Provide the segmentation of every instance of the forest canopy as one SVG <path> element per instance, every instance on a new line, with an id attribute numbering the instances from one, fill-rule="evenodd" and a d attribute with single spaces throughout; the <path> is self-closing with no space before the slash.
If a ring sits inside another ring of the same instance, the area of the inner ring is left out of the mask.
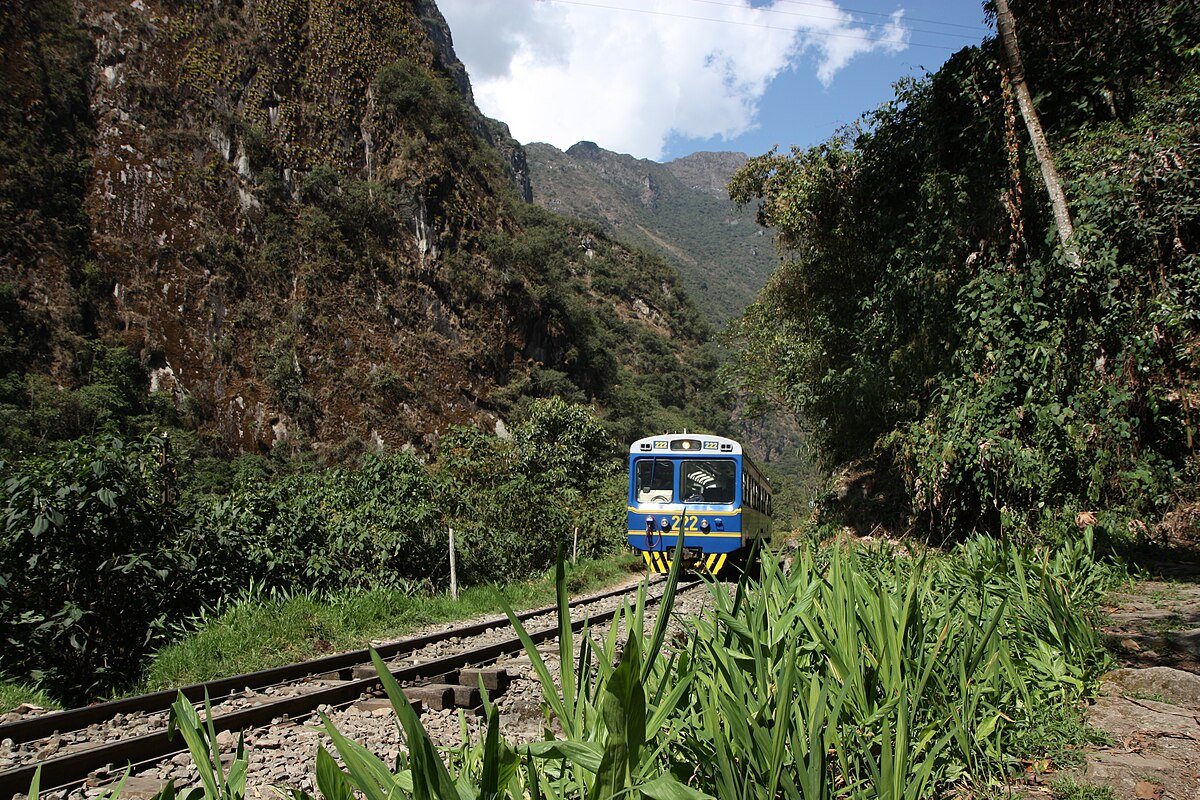
<path id="1" fill-rule="evenodd" d="M 1191 518 L 1198 478 L 1195 440 L 1200 289 L 1199 224 L 1200 17 L 1190 1 L 1133 3 L 1011 2 L 1028 82 L 1076 223 L 1070 258 L 1058 241 L 1046 192 L 995 38 L 956 54 L 936 73 L 897 84 L 896 97 L 820 146 L 757 156 L 731 182 L 731 197 L 741 202 L 762 201 L 759 222 L 774 229 L 785 262 L 735 329 L 744 346 L 733 369 L 737 382 L 789 407 L 809 426 L 827 466 L 862 463 L 900 478 L 913 516 L 937 535 L 961 535 L 972 530 L 1053 536 L 1091 525 L 1118 537 L 1150 535 L 1153 524 Z"/>

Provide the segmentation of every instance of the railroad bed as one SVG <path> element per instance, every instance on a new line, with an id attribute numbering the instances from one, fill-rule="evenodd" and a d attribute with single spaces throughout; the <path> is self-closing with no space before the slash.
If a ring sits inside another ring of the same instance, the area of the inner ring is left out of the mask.
<path id="1" fill-rule="evenodd" d="M 248 797 L 279 797 L 269 786 L 280 785 L 315 791 L 313 772 L 318 743 L 332 747 L 324 733 L 312 727 L 317 710 L 327 713 L 341 732 L 391 762 L 404 747 L 393 712 L 385 699 L 366 651 L 358 651 L 184 688 L 186 696 L 201 708 L 207 688 L 222 751 L 230 753 L 243 729 L 250 758 Z M 28 788 L 36 764 L 42 764 L 42 797 L 79 799 L 97 796 L 132 763 L 136 769 L 122 793 L 123 798 L 149 797 L 173 778 L 178 788 L 199 784 L 198 775 L 180 735 L 167 742 L 168 707 L 178 694 L 173 690 L 73 710 L 33 716 L 0 726 L 0 797 L 21 796 Z M 459 709 L 464 708 L 469 735 L 477 733 L 477 674 L 466 672 L 461 689 L 447 689 L 467 667 L 492 667 L 486 678 L 500 714 L 502 730 L 511 741 L 539 740 L 542 731 L 541 688 L 506 617 L 493 617 L 376 647 L 403 687 L 432 683 L 443 688 L 415 688 L 409 694 L 435 744 L 458 745 L 461 727 Z M 586 623 L 601 637 L 615 611 L 637 591 L 634 585 L 571 601 L 575 630 Z M 555 609 L 543 607 L 519 615 L 556 679 L 558 675 Z M 698 613 L 709 594 L 694 583 L 680 585 L 674 611 L 684 614 Z"/>

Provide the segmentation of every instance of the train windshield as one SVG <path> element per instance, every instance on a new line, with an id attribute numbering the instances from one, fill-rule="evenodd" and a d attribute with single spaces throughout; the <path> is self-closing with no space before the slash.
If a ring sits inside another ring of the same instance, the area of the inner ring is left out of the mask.
<path id="1" fill-rule="evenodd" d="M 735 461 L 722 459 L 710 460 L 683 460 L 681 468 L 681 489 L 684 502 L 723 503 L 733 503 L 735 499 L 736 473 Z"/>
<path id="2" fill-rule="evenodd" d="M 636 466 L 636 494 L 637 502 L 642 503 L 659 502 L 664 503 L 671 502 L 674 486 L 674 476 L 673 461 L 665 459 L 639 459 Z"/>

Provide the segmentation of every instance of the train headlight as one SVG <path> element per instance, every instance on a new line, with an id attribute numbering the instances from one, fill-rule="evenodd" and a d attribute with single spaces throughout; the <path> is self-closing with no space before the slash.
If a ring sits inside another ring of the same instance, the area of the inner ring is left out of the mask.
<path id="1" fill-rule="evenodd" d="M 669 531 L 671 526 L 667 517 L 662 517 L 659 522 L 660 527 L 665 531 Z"/>
<path id="2" fill-rule="evenodd" d="M 705 534 L 710 533 L 710 525 L 708 519 L 703 519 L 700 523 L 700 531 Z"/>

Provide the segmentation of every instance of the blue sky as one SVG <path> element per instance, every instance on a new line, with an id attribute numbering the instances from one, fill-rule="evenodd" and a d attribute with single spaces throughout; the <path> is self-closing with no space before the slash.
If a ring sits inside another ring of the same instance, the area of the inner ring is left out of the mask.
<path id="1" fill-rule="evenodd" d="M 780 74 L 767 88 L 759 103 L 758 128 L 727 141 L 673 136 L 666 141 L 665 161 L 700 150 L 735 150 L 757 155 L 778 144 L 782 150 L 794 145 L 811 146 L 827 139 L 836 129 L 894 96 L 893 83 L 904 75 L 918 76 L 937 69 L 952 53 L 966 46 L 976 45 L 988 34 L 980 3 L 932 0 L 898 3 L 856 0 L 848 4 L 853 9 L 884 14 L 903 7 L 902 24 L 910 31 L 907 46 L 898 52 L 874 52 L 858 55 L 836 73 L 827 87 L 816 78 L 812 58 L 802 59 L 794 68 Z M 859 20 L 880 22 L 881 16 L 854 14 Z"/>
<path id="2" fill-rule="evenodd" d="M 901 77 L 936 70 L 956 49 L 978 43 L 987 35 L 981 3 L 968 0 L 753 0 L 672 0 L 437 0 L 451 28 L 457 53 L 469 70 L 477 104 L 487 114 L 508 123 L 515 137 L 524 144 L 540 140 L 564 149 L 582 138 L 637 157 L 668 160 L 700 150 L 734 150 L 756 155 L 774 146 L 814 145 L 892 96 L 892 84 Z"/>

